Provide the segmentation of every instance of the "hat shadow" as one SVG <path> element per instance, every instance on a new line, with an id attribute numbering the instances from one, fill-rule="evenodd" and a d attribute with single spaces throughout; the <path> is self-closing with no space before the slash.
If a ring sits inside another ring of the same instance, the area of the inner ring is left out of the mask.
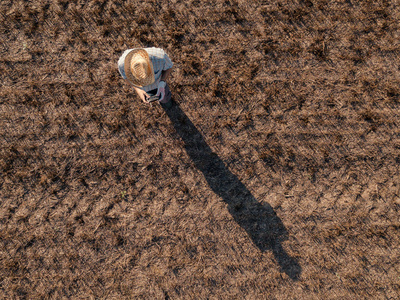
<path id="1" fill-rule="evenodd" d="M 211 150 L 201 134 L 190 120 L 176 103 L 170 108 L 164 108 L 176 131 L 183 141 L 185 149 L 195 165 L 203 174 L 210 188 L 227 204 L 229 212 L 238 225 L 242 227 L 247 233 L 256 247 L 263 252 L 271 250 L 281 270 L 294 280 L 298 280 L 301 273 L 301 267 L 295 258 L 289 256 L 282 246 L 282 242 L 287 239 L 288 234 L 284 225 L 271 206 L 267 203 L 260 204 L 245 186 L 225 165 L 218 155 Z"/>

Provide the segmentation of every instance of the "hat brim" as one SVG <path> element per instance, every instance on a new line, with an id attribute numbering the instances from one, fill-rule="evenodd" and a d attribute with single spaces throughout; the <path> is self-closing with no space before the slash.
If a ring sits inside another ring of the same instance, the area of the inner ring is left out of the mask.
<path id="1" fill-rule="evenodd" d="M 153 65 L 147 52 L 145 49 L 140 48 L 138 49 L 134 49 L 127 54 L 124 61 L 124 68 L 125 74 L 128 80 L 134 84 L 136 86 L 141 87 L 149 85 L 155 82 L 155 78 L 154 74 Z M 137 56 L 140 56 L 146 60 L 147 66 L 147 74 L 149 74 L 150 75 L 145 78 L 140 80 L 135 77 L 132 72 L 131 67 L 131 63 L 132 59 Z"/>

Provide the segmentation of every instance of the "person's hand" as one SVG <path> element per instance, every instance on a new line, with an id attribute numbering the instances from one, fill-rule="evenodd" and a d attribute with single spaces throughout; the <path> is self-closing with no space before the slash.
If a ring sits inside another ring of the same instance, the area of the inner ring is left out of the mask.
<path id="1" fill-rule="evenodd" d="M 164 81 L 160 81 L 158 85 L 158 87 L 157 94 L 155 95 L 159 96 L 159 101 L 162 101 L 164 99 L 165 93 L 166 82 Z"/>
<path id="2" fill-rule="evenodd" d="M 139 96 L 143 102 L 147 103 L 146 97 L 147 99 L 149 96 L 144 90 L 137 88 L 135 88 L 136 91 Z"/>

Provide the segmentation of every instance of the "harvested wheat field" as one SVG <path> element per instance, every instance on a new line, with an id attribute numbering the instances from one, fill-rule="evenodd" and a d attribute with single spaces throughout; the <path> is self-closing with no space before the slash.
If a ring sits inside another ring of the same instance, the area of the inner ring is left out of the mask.
<path id="1" fill-rule="evenodd" d="M 310 0 L 284 1 L 207 0 L 131 1 L 1 0 L 0 5 L 0 79 L 0 299 L 398 299 L 400 295 L 400 23 L 399 1 Z M 168 109 L 143 103 L 118 72 L 117 61 L 124 50 L 136 47 L 159 47 L 165 50 L 174 63 L 174 70 L 169 81 L 175 105 Z"/>

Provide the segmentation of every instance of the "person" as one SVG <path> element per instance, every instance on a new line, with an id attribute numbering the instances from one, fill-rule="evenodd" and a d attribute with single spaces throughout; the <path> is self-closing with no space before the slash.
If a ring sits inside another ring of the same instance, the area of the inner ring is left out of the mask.
<path id="1" fill-rule="evenodd" d="M 173 64 L 171 60 L 163 49 L 152 47 L 150 48 L 137 48 L 125 50 L 118 61 L 118 68 L 121 75 L 125 80 L 131 84 L 142 101 L 146 103 L 151 96 L 159 96 L 159 101 L 163 107 L 168 108 L 172 106 L 171 97 L 171 93 L 168 85 L 167 80 L 172 70 Z"/>

